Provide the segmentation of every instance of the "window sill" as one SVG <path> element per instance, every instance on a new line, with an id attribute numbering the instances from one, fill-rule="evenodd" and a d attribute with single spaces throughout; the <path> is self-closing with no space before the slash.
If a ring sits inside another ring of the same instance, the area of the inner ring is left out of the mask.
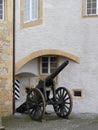
<path id="1" fill-rule="evenodd" d="M 0 19 L 0 22 L 4 22 L 4 19 Z"/>
<path id="2" fill-rule="evenodd" d="M 37 20 L 24 23 L 23 21 L 21 24 L 21 29 L 30 27 L 34 27 L 33 26 L 42 24 L 42 18 L 41 20 Z"/>
<path id="3" fill-rule="evenodd" d="M 85 14 L 87 15 L 83 15 L 82 17 L 87 18 L 96 17 L 94 18 L 98 17 L 98 14 L 93 14 L 95 15 L 91 14 Z"/>

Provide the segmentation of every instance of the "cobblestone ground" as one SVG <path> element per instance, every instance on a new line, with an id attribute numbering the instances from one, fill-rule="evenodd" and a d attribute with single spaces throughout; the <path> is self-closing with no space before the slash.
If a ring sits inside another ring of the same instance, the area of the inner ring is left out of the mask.
<path id="1" fill-rule="evenodd" d="M 98 115 L 90 114 L 83 114 L 75 115 L 77 114 L 70 115 L 69 119 L 62 119 L 58 117 L 56 117 L 58 116 L 54 114 L 56 113 L 52 113 L 49 115 L 45 115 L 45 116 L 42 122 L 32 121 L 28 115 L 22 114 L 24 115 L 20 114 L 16 114 L 16 115 L 4 118 L 3 119 L 2 121 L 4 126 L 5 126 L 5 130 L 98 130 Z"/>

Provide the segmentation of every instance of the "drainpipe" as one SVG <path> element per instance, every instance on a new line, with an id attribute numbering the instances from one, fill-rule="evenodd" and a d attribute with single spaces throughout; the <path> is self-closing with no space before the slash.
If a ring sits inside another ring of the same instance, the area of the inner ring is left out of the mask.
<path id="1" fill-rule="evenodd" d="M 13 115 L 15 112 L 15 86 L 14 88 L 15 82 L 15 0 L 13 0 Z"/>

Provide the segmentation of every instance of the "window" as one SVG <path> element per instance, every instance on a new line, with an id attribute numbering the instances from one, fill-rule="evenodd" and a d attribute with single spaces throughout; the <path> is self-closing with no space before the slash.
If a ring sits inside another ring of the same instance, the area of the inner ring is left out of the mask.
<path id="1" fill-rule="evenodd" d="M 38 19 L 38 0 L 24 0 L 24 22 L 26 22 L 33 21 Z"/>
<path id="2" fill-rule="evenodd" d="M 89 15 L 94 15 L 98 14 L 98 0 L 86 0 L 86 14 Z"/>
<path id="3" fill-rule="evenodd" d="M 41 74 L 48 74 L 52 73 L 56 70 L 57 66 L 57 57 L 55 56 L 45 56 L 41 57 L 41 67 L 40 65 L 41 69 L 39 70 L 41 70 Z"/>
<path id="4" fill-rule="evenodd" d="M 3 20 L 4 18 L 4 0 L 0 0 L 0 20 Z"/>
<path id="5" fill-rule="evenodd" d="M 21 28 L 31 27 L 37 25 L 42 24 L 42 0 L 20 0 L 20 24 Z"/>
<path id="6" fill-rule="evenodd" d="M 82 90 L 75 89 L 77 90 L 73 90 L 73 96 L 76 97 L 82 97 Z"/>
<path id="7" fill-rule="evenodd" d="M 81 91 L 74 91 L 74 96 L 76 96 L 81 97 Z"/>

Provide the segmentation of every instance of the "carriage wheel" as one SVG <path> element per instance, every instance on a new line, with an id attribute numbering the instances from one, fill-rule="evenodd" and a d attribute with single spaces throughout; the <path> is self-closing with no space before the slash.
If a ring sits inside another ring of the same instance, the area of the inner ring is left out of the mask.
<path id="1" fill-rule="evenodd" d="M 28 93 L 26 102 L 27 104 L 27 109 L 30 116 L 32 120 L 40 120 L 41 121 L 44 115 L 45 111 L 45 99 L 42 93 L 39 89 L 35 88 L 32 88 L 30 92 Z"/>
<path id="2" fill-rule="evenodd" d="M 69 92 L 66 88 L 62 87 L 61 87 L 57 89 L 56 92 L 56 97 L 55 95 L 56 99 L 56 102 L 53 106 L 55 111 L 58 116 L 64 118 L 68 118 L 68 117 L 72 110 L 72 100 L 71 96 Z"/>

